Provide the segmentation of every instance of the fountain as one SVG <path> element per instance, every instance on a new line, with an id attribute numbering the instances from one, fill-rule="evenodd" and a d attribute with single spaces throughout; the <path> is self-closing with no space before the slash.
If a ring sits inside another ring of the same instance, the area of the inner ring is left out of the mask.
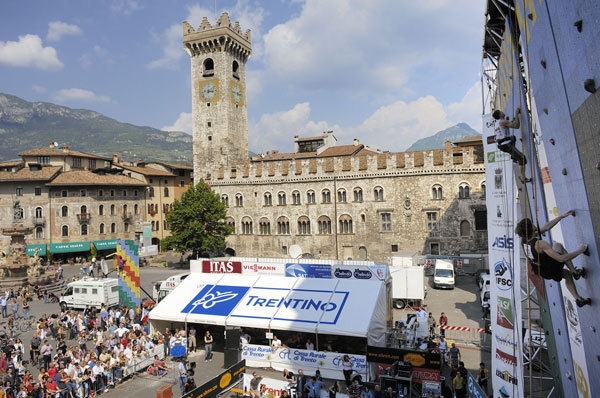
<path id="1" fill-rule="evenodd" d="M 36 249 L 35 256 L 31 258 L 27 255 L 26 250 L 25 236 L 32 234 L 33 228 L 24 226 L 22 209 L 18 200 L 15 200 L 13 207 L 14 213 L 12 226 L 7 228 L 2 228 L 2 234 L 11 237 L 11 241 L 9 247 L 9 254 L 0 259 L 0 288 L 7 288 L 18 287 L 30 284 L 46 284 L 50 281 L 48 276 L 44 276 L 40 258 Z"/>

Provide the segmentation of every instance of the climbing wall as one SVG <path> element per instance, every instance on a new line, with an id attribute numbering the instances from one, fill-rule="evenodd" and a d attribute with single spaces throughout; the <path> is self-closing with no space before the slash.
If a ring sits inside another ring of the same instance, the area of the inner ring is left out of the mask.
<path id="1" fill-rule="evenodd" d="M 121 304 L 128 307 L 139 307 L 141 303 L 140 282 L 138 247 L 132 240 L 117 240 L 117 262 L 121 259 L 123 260 L 123 269 L 120 273 L 119 284 L 119 294 Z"/>
<path id="2" fill-rule="evenodd" d="M 597 331 L 600 314 L 598 237 L 600 230 L 600 176 L 598 168 L 600 157 L 600 93 L 595 91 L 595 84 L 600 84 L 600 29 L 596 26 L 600 16 L 600 7 L 596 1 L 569 1 L 551 0 L 543 2 L 531 1 L 516 1 L 516 6 L 520 35 L 521 55 L 525 66 L 524 79 L 528 92 L 531 125 L 525 137 L 525 150 L 531 161 L 526 171 L 534 180 L 525 187 L 530 216 L 541 225 L 572 208 L 577 217 L 568 217 L 552 230 L 548 238 L 563 243 L 568 251 L 574 251 L 582 242 L 588 245 L 590 256 L 577 256 L 573 261 L 576 267 L 585 267 L 589 276 L 576 282 L 577 289 L 582 297 L 591 297 L 595 305 L 578 308 L 564 287 L 554 282 L 545 282 L 545 303 L 552 326 L 552 333 L 556 340 L 556 354 L 560 363 L 564 396 L 600 397 L 600 337 Z M 560 347 L 568 335 L 567 347 Z"/>

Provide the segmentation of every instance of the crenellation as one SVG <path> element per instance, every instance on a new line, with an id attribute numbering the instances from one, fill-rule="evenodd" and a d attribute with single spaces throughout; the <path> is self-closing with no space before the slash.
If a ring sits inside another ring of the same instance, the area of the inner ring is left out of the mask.
<path id="1" fill-rule="evenodd" d="M 229 16 L 227 12 L 223 12 L 217 21 L 217 27 L 227 27 L 231 28 L 231 22 Z"/>

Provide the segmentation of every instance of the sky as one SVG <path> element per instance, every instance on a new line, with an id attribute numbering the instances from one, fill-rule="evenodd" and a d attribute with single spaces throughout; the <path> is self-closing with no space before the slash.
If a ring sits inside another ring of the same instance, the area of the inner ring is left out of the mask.
<path id="1" fill-rule="evenodd" d="M 309 137 L 332 131 L 339 145 L 351 144 L 354 138 L 373 148 L 389 151 L 403 151 L 416 141 L 462 122 L 481 132 L 481 90 L 480 77 L 485 5 L 482 0 L 253 0 L 24 0 L 3 2 L 0 18 L 0 92 L 17 96 L 31 102 L 50 102 L 78 109 L 91 109 L 121 122 L 192 134 L 190 60 L 182 45 L 183 20 L 197 29 L 204 15 L 214 25 L 222 12 L 228 12 L 232 23 L 239 21 L 242 31 L 251 30 L 252 54 L 246 65 L 249 149 L 259 154 L 269 151 L 292 152 L 294 136 Z"/>

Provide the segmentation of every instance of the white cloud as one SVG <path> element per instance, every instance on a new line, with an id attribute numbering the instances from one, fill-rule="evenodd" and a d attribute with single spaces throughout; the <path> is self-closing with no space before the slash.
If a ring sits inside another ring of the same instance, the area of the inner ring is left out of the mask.
<path id="1" fill-rule="evenodd" d="M 83 89 L 75 88 L 69 89 L 63 89 L 58 91 L 54 97 L 56 101 L 63 102 L 81 101 L 86 102 L 110 102 L 111 100 L 108 96 L 98 95 L 91 91 Z"/>
<path id="2" fill-rule="evenodd" d="M 59 21 L 54 21 L 49 23 L 49 29 L 45 40 L 52 41 L 59 41 L 62 37 L 70 35 L 80 35 L 82 32 L 80 28 L 77 25 L 69 24 Z"/>
<path id="3" fill-rule="evenodd" d="M 172 25 L 162 33 L 154 36 L 155 40 L 162 46 L 162 57 L 149 63 L 147 66 L 150 69 L 178 69 L 179 65 L 177 61 L 183 57 L 185 53 L 182 46 L 183 27 L 179 24 Z"/>
<path id="4" fill-rule="evenodd" d="M 32 87 L 33 91 L 39 94 L 43 94 L 47 91 L 45 87 L 37 85 L 33 85 Z"/>
<path id="5" fill-rule="evenodd" d="M 63 68 L 63 63 L 58 59 L 56 51 L 53 47 L 44 47 L 39 36 L 35 35 L 26 35 L 24 36 L 19 36 L 19 42 L 11 41 L 4 42 L 0 41 L 0 64 L 18 67 L 30 67 L 43 70 L 58 70 Z"/>
<path id="6" fill-rule="evenodd" d="M 114 60 L 110 56 L 109 50 L 105 48 L 98 45 L 94 45 L 91 52 L 87 52 L 81 55 L 79 59 L 80 64 L 82 68 L 86 70 L 90 70 L 94 65 L 101 65 L 102 67 L 114 65 Z"/>
<path id="7" fill-rule="evenodd" d="M 192 114 L 190 113 L 183 112 L 179 114 L 178 119 L 170 126 L 164 126 L 160 129 L 163 131 L 179 131 L 187 133 L 191 135 L 193 133 L 192 124 Z"/>
<path id="8" fill-rule="evenodd" d="M 481 82 L 477 82 L 469 89 L 460 102 L 452 103 L 448 105 L 448 118 L 458 123 L 462 122 L 466 123 L 480 133 L 482 129 L 482 119 L 481 88 Z"/>
<path id="9" fill-rule="evenodd" d="M 139 10 L 143 8 L 139 1 L 135 0 L 113 0 L 110 5 L 110 10 L 114 12 L 126 15 L 130 15 Z"/>

